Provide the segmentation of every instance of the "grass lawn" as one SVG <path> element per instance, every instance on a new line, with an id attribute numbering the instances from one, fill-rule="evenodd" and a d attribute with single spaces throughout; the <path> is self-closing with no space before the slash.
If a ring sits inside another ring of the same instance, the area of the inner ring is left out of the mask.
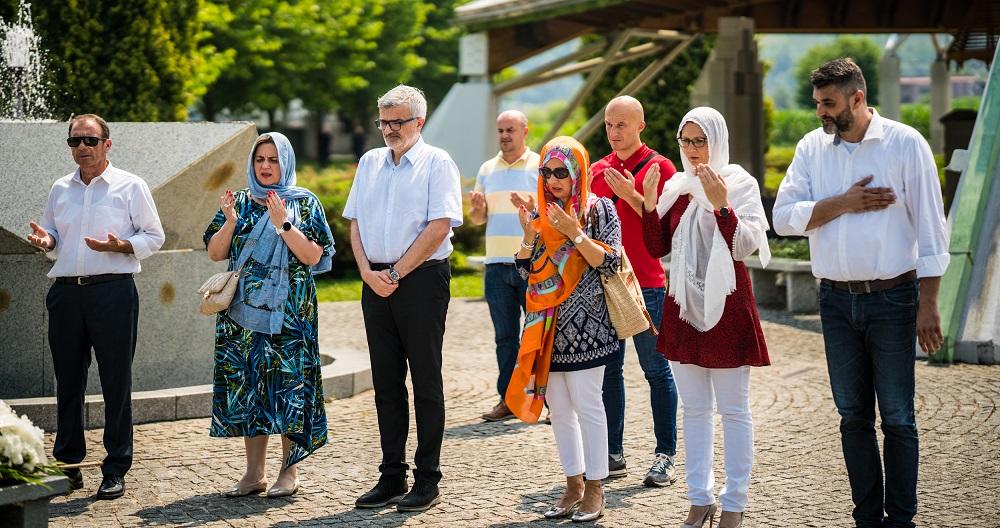
<path id="1" fill-rule="evenodd" d="M 320 278 L 317 282 L 317 294 L 319 302 L 360 301 L 363 281 L 355 273 L 341 278 L 333 279 Z M 483 278 L 481 273 L 477 272 L 454 273 L 451 280 L 451 297 L 483 297 Z"/>

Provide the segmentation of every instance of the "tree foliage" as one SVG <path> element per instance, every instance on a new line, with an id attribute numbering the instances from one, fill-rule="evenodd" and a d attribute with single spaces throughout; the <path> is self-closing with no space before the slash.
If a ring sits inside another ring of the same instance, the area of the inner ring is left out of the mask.
<path id="1" fill-rule="evenodd" d="M 690 109 L 689 98 L 691 87 L 699 75 L 714 44 L 714 36 L 702 36 L 697 39 L 654 79 L 634 96 L 643 103 L 646 127 L 642 135 L 643 141 L 663 155 L 679 164 L 679 151 L 676 139 L 678 123 Z M 583 102 L 589 116 L 595 114 L 628 83 L 633 79 L 650 63 L 660 57 L 652 57 L 611 67 L 605 78 Z M 607 154 L 610 148 L 602 125 L 585 143 L 594 161 Z"/>
<path id="2" fill-rule="evenodd" d="M 77 0 L 70 2 L 54 2 L 35 0 L 32 4 L 34 26 L 48 55 L 47 81 L 53 98 L 49 104 L 53 117 L 65 118 L 74 113 L 97 113 L 112 121 L 183 120 L 198 91 L 204 88 L 211 74 L 199 69 L 207 58 L 199 55 L 196 45 L 202 27 L 199 17 L 200 0 L 140 0 L 125 3 L 96 0 Z M 3 0 L 2 14 L 8 19 L 16 10 L 17 0 Z"/>
<path id="3" fill-rule="evenodd" d="M 813 89 L 810 79 L 811 72 L 826 62 L 840 57 L 851 57 L 858 65 L 864 74 L 867 86 L 867 104 L 874 106 L 878 104 L 878 64 L 882 53 L 880 49 L 870 38 L 862 36 L 839 36 L 832 43 L 812 46 L 799 60 L 796 66 L 795 75 L 797 90 L 796 103 L 802 107 L 814 107 L 812 95 Z"/>

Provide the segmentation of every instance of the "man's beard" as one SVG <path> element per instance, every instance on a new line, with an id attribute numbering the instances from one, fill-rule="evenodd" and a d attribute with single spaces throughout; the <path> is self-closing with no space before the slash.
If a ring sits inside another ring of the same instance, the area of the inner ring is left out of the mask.
<path id="1" fill-rule="evenodd" d="M 823 131 L 829 134 L 843 133 L 850 129 L 854 121 L 850 108 L 844 109 L 844 111 L 837 115 L 832 117 L 832 122 L 823 121 L 822 123 Z"/>

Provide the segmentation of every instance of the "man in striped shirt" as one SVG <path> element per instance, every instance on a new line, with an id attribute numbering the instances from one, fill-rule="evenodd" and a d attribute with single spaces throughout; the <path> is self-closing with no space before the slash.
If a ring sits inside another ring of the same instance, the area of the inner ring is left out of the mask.
<path id="1" fill-rule="evenodd" d="M 534 209 L 539 163 L 539 155 L 528 148 L 526 142 L 528 123 L 526 116 L 519 111 L 511 110 L 500 114 L 497 119 L 497 128 L 500 150 L 496 156 L 483 163 L 478 173 L 474 190 L 470 195 L 471 204 L 470 219 L 477 225 L 486 224 L 485 294 L 495 331 L 496 352 L 499 372 L 497 383 L 499 401 L 493 409 L 482 416 L 486 421 L 499 421 L 512 416 L 503 399 L 517 358 L 521 326 L 521 316 L 525 305 L 526 281 L 521 279 L 514 267 L 514 255 L 518 251 L 522 233 L 518 220 L 517 206 L 523 204 L 530 210 Z"/>

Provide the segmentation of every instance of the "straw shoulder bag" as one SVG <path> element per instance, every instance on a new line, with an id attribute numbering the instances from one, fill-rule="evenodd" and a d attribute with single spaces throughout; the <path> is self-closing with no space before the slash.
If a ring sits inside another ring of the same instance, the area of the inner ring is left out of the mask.
<path id="1" fill-rule="evenodd" d="M 610 318 L 619 339 L 624 339 L 641 333 L 648 330 L 657 335 L 657 330 L 646 308 L 642 292 L 624 248 L 620 246 L 621 262 L 621 267 L 616 274 L 609 276 L 601 275 L 602 282 Z"/>
<path id="2" fill-rule="evenodd" d="M 203 296 L 199 308 L 199 313 L 206 315 L 211 315 L 227 309 L 231 303 L 239 283 L 241 268 L 237 270 L 217 273 L 208 278 L 204 284 L 196 291 Z"/>

